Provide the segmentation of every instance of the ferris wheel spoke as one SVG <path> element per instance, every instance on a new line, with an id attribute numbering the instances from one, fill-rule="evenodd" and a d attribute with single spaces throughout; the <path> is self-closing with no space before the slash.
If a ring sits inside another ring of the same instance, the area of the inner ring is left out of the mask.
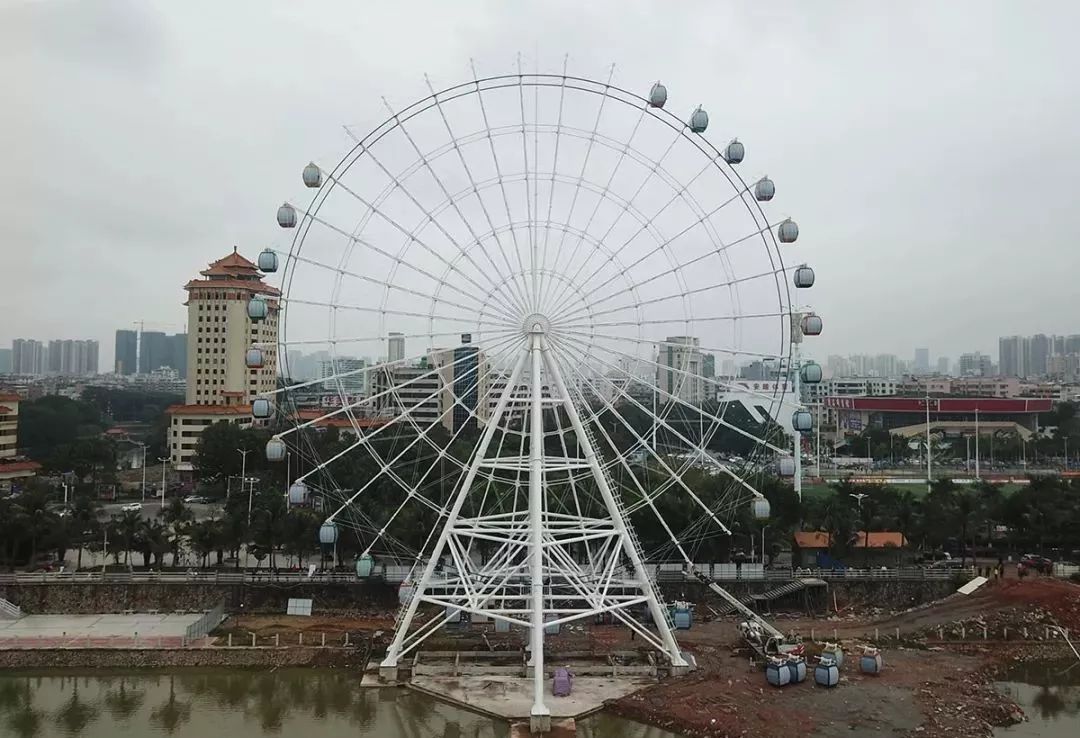
<path id="1" fill-rule="evenodd" d="M 468 252 L 434 215 L 429 209 L 425 207 L 399 179 L 393 175 L 383 163 L 372 153 L 371 159 L 398 187 L 403 194 L 418 208 L 423 212 L 428 222 L 432 223 L 450 243 L 454 245 L 472 266 L 487 277 L 496 290 L 499 284 L 491 275 L 472 259 Z M 452 197 L 447 187 L 405 126 L 404 121 L 398 120 L 398 127 L 422 162 L 424 167 L 471 236 L 476 243 L 477 236 L 471 222 L 461 210 L 456 198 Z M 384 98 L 384 105 L 396 116 Z M 524 310 L 524 307 L 519 305 L 518 310 Z"/>
<path id="2" fill-rule="evenodd" d="M 658 172 L 667 175 L 664 180 L 673 190 L 671 197 L 651 216 L 641 221 L 638 229 L 618 247 L 613 250 L 616 255 L 643 233 L 655 228 L 655 221 L 675 202 L 688 199 L 688 190 L 704 173 L 711 170 L 714 165 L 711 161 L 707 163 L 685 182 L 679 183 L 677 179 L 667 173 L 663 163 L 676 144 L 683 139 L 684 134 L 682 130 L 678 130 L 660 157 L 653 162 L 639 185 L 600 239 L 604 242 L 625 215 L 631 211 L 633 204 L 650 180 L 653 174 Z M 579 265 L 570 281 L 576 282 L 586 265 L 591 260 L 592 252 L 590 252 L 587 259 Z M 602 262 L 593 273 L 580 284 L 588 284 L 605 266 Z M 720 205 L 717 211 L 736 199 L 741 199 L 741 195 L 737 193 Z M 556 306 L 556 311 L 562 303 L 558 299 L 553 301 Z"/>
<path id="3" fill-rule="evenodd" d="M 562 135 L 562 131 L 566 92 L 566 78 L 568 59 L 568 54 L 564 56 L 562 82 L 560 86 L 559 103 L 554 136 L 554 142 L 546 222 L 550 224 L 552 219 L 555 196 L 556 173 L 558 169 L 559 152 Z M 546 270 L 548 266 L 548 248 L 551 232 L 550 225 L 546 225 L 544 229 L 543 252 L 541 267 Z M 534 128 L 534 140 L 538 140 L 539 132 L 539 100 L 537 96 L 534 106 L 536 113 L 537 124 Z M 538 306 L 545 304 L 543 297 L 547 293 L 548 286 L 542 285 L 537 297 Z M 539 163 L 539 153 L 537 149 L 534 159 Z M 539 94 L 538 86 L 535 93 Z M 539 218 L 539 209 L 536 216 Z M 555 264 L 559 263 L 557 258 Z"/>
<path id="4" fill-rule="evenodd" d="M 488 138 L 489 149 L 500 189 L 508 223 L 512 223 L 514 219 L 511 211 L 509 198 L 503 178 L 503 173 L 501 164 L 495 148 L 494 141 L 490 134 L 491 128 L 482 91 L 474 62 L 470 58 L 470 64 L 473 74 L 477 100 L 484 126 L 489 132 Z M 518 263 L 518 272 L 523 276 L 526 272 L 525 263 L 522 257 L 520 245 L 518 241 L 516 230 L 511 229 L 510 233 Z M 499 240 L 498 244 L 502 249 L 502 244 Z M 524 287 L 527 293 L 527 283 Z M 508 259 L 504 252 L 504 258 Z"/>
<path id="5" fill-rule="evenodd" d="M 676 188 L 671 198 L 633 234 L 614 250 L 616 254 L 620 253 L 639 236 L 654 225 L 655 221 L 674 203 L 681 200 L 690 205 L 695 212 L 699 213 L 699 217 L 673 236 L 662 239 L 656 247 L 633 263 L 633 267 L 665 249 L 678 239 L 700 225 L 705 229 L 714 248 L 714 252 L 722 255 L 726 254 L 726 248 L 732 244 L 725 245 L 709 228 L 710 219 L 726 207 L 736 201 L 745 205 L 744 195 L 748 192 L 745 185 L 737 189 L 735 193 L 708 212 L 704 212 L 687 191 L 697 178 L 714 167 L 714 162 L 709 162 L 691 180 Z M 601 264 L 586 278 L 579 283 L 585 289 L 603 270 L 605 265 Z M 600 289 L 610 283 L 610 279 L 594 289 Z M 765 228 L 750 236 L 758 235 L 768 229 Z"/>
<path id="6" fill-rule="evenodd" d="M 779 396 L 775 394 L 767 394 L 736 383 L 724 381 L 715 377 L 707 377 L 674 367 L 661 364 L 655 360 L 599 344 L 593 344 L 591 348 L 604 351 L 620 358 L 645 363 L 662 370 L 681 375 L 687 378 L 701 381 L 719 388 L 730 390 L 760 398 L 779 405 L 789 404 L 796 405 L 797 401 L 793 403 L 786 403 L 782 398 L 786 393 L 786 388 L 781 390 Z M 643 341 L 639 343 L 653 345 L 654 341 Z M 580 339 L 574 339 L 581 343 Z"/>
<path id="7" fill-rule="evenodd" d="M 695 503 L 708 513 L 712 514 L 709 508 L 694 491 L 683 480 L 681 475 L 670 467 L 660 454 L 651 448 L 626 419 L 616 411 L 611 402 L 599 393 L 595 393 L 604 405 L 621 421 L 623 425 L 635 438 L 653 457 L 661 467 L 673 480 L 677 480 L 679 487 L 688 494 Z M 560 359 L 560 363 L 563 370 L 567 369 L 584 382 L 589 383 L 589 379 L 585 377 L 573 362 L 567 360 L 557 342 L 552 341 L 554 354 Z M 612 385 L 620 394 L 633 401 L 631 397 L 616 386 Z M 727 532 L 727 527 L 713 514 L 716 523 Z"/>
<path id="8" fill-rule="evenodd" d="M 339 344 L 348 344 L 374 342 L 384 342 L 388 341 L 388 336 L 369 336 L 338 337 L 334 336 L 326 338 L 295 340 L 280 339 L 276 341 L 253 341 L 252 345 L 258 347 L 281 346 L 289 347 L 310 346 L 331 346 Z M 459 337 L 461 332 L 460 331 L 440 332 L 400 333 L 398 337 L 405 339 L 428 338 L 426 339 Z M 424 358 L 427 352 L 408 357 L 398 361 L 410 361 Z M 291 385 L 291 387 L 305 386 L 307 385 Z M 322 380 L 313 380 L 317 382 Z"/>
<path id="9" fill-rule="evenodd" d="M 616 444 L 609 434 L 599 418 L 599 413 L 591 409 L 591 403 L 586 399 L 579 386 L 575 384 L 575 390 L 583 408 L 590 408 L 586 412 L 590 421 L 597 429 L 607 444 L 613 451 L 619 463 L 627 473 L 641 501 L 641 506 L 648 506 L 682 556 L 686 559 L 687 563 L 692 563 L 673 531 L 655 505 L 655 500 L 660 494 L 651 495 L 643 486 L 627 460 L 625 454 L 619 452 Z M 624 509 L 629 522 L 629 516 L 637 509 L 634 504 L 627 504 Z M 675 484 L 673 477 L 662 485 L 663 490 Z"/>
<path id="10" fill-rule="evenodd" d="M 459 144 L 436 92 L 427 75 L 425 73 L 425 81 L 435 101 L 441 119 L 449 137 L 454 142 L 454 146 L 458 159 L 468 178 L 471 190 L 484 215 L 490 229 L 494 234 L 496 227 L 486 203 L 479 193 L 478 184 Z M 506 267 L 505 275 L 485 249 L 480 249 L 488 259 L 497 274 L 517 291 L 512 297 L 518 307 L 524 312 L 527 300 L 508 258 L 500 239 L 496 236 L 500 252 Z M 474 243 L 479 243 L 474 234 Z"/>
<path id="11" fill-rule="evenodd" d="M 783 274 L 786 270 L 783 267 L 764 271 L 727 281 L 719 281 L 715 284 L 689 289 L 659 297 L 635 302 L 635 307 L 642 307 L 666 302 L 677 299 L 683 299 L 692 295 L 706 293 L 726 289 L 738 284 L 743 284 L 768 277 L 775 278 L 779 274 Z M 634 291 L 665 277 L 674 275 L 715 254 L 711 252 L 610 293 L 591 302 L 588 307 L 592 309 L 599 305 L 622 295 L 632 295 Z M 602 310 L 596 310 L 590 313 L 593 318 L 609 315 L 627 309 L 624 306 Z M 562 320 L 580 315 L 584 308 L 579 307 L 567 313 L 559 314 L 555 319 Z"/>
<path id="12" fill-rule="evenodd" d="M 715 250 L 707 252 L 680 266 L 679 270 L 715 254 L 720 254 L 739 244 L 743 243 L 769 232 L 780 223 L 771 224 L 767 223 L 764 227 L 738 238 L 731 242 L 724 244 Z M 668 247 L 676 240 L 703 222 L 704 219 L 700 219 L 646 253 L 630 264 L 627 268 L 632 269 Z M 594 287 L 589 287 L 587 281 L 581 284 L 582 289 L 586 289 L 594 294 L 616 280 L 620 276 L 616 273 Z M 663 272 L 639 283 L 635 286 L 651 282 L 669 272 Z M 784 271 L 783 266 L 768 273 L 774 275 Z M 733 281 L 717 285 L 722 287 L 735 282 Z M 604 299 L 623 293 L 617 292 Z M 759 278 L 766 275 L 756 275 L 751 278 Z"/>
<path id="13" fill-rule="evenodd" d="M 353 409 L 386 397 L 395 395 L 403 388 L 419 383 L 423 380 L 437 376 L 445 367 L 453 367 L 462 362 L 471 361 L 474 357 L 467 355 L 453 361 L 444 367 L 436 366 L 421 374 L 398 385 L 394 384 L 387 389 L 371 395 L 359 401 L 348 403 L 323 415 L 282 431 L 278 436 L 283 437 L 301 431 L 305 428 L 318 425 L 333 417 L 349 412 Z M 519 336 L 512 336 L 495 345 L 508 346 L 521 345 L 523 339 Z M 350 371 L 323 378 L 319 382 L 331 381 L 337 378 L 352 374 Z M 441 390 L 437 390 L 420 402 L 425 402 L 437 397 Z M 378 434 L 393 423 L 389 423 L 382 426 L 371 435 Z M 370 368 L 376 371 L 381 368 L 385 368 L 388 364 L 380 364 Z M 288 391 L 296 386 L 277 391 Z M 341 453 L 334 460 L 345 453 Z"/>
<path id="14" fill-rule="evenodd" d="M 696 406 L 671 393 L 663 390 L 654 384 L 639 378 L 637 381 L 661 397 L 667 397 L 666 403 L 671 402 L 690 409 L 704 417 L 722 425 L 732 431 L 758 444 L 764 445 L 783 455 L 785 450 L 775 446 L 768 442 L 720 417 L 707 412 L 701 407 Z M 650 412 L 623 389 L 605 377 L 601 377 L 604 381 L 633 404 L 645 412 Z M 599 362 L 611 370 L 619 371 L 619 366 L 594 356 Z M 701 449 L 676 431 L 669 425 L 672 432 L 681 440 L 696 448 Z M 568 342 L 583 343 L 576 339 L 566 338 Z M 659 418 L 662 423 L 666 425 L 664 418 Z M 724 465 L 719 466 L 726 469 Z"/>
<path id="15" fill-rule="evenodd" d="M 578 175 L 570 205 L 565 220 L 567 224 L 571 223 L 581 191 L 581 184 L 585 179 L 585 175 L 592 152 L 597 139 L 601 119 L 608 99 L 607 95 L 602 95 L 592 129 L 587 139 L 586 149 Z M 560 237 L 556 253 L 556 263 L 560 263 L 562 257 L 564 244 L 566 237 L 565 229 Z M 616 67 L 613 63 L 609 69 L 607 84 L 610 85 Z"/>
<path id="16" fill-rule="evenodd" d="M 525 199 L 527 219 L 530 225 L 527 232 L 529 237 L 529 271 L 531 279 L 528 308 L 529 312 L 536 312 L 538 308 L 537 301 L 539 292 L 538 277 L 536 270 L 538 266 L 538 247 L 535 229 L 534 215 L 536 202 L 535 201 L 537 186 L 535 182 L 531 185 L 528 174 L 530 170 L 530 160 L 528 150 L 527 123 L 525 110 L 524 85 L 518 85 L 519 106 L 521 118 L 521 140 L 525 177 Z M 521 56 L 519 51 L 517 58 L 518 73 L 521 77 Z M 533 161 L 534 167 L 537 162 Z"/>
<path id="17" fill-rule="evenodd" d="M 605 333 L 596 331 L 578 331 L 566 329 L 559 332 L 563 336 L 577 336 L 589 339 L 607 339 L 620 342 L 630 342 L 636 344 L 652 344 L 685 348 L 687 345 L 665 340 L 647 339 L 631 336 Z M 695 346 L 695 348 L 703 352 L 717 353 L 735 356 L 749 356 L 757 358 L 770 359 L 779 361 L 785 359 L 785 355 L 762 352 L 758 352 L 727 347 Z"/>
<path id="18" fill-rule="evenodd" d="M 381 528 L 380 535 L 390 526 L 411 499 L 415 498 L 435 512 L 440 518 L 446 515 L 446 505 L 439 505 L 417 491 L 435 467 L 434 462 L 415 485 L 411 485 L 400 477 L 394 470 L 398 462 L 415 446 L 422 441 L 431 444 L 428 434 L 431 430 L 441 425 L 444 418 L 453 411 L 458 402 L 456 402 L 437 416 L 435 421 L 420 431 L 394 458 L 387 460 L 372 446 L 372 438 L 390 425 L 385 425 L 369 434 L 360 433 L 356 442 L 337 455 L 324 462 L 322 466 L 330 465 L 342 455 L 364 445 L 381 467 L 379 472 L 374 475 L 330 516 L 331 520 L 343 510 L 350 506 L 373 484 L 380 478 L 388 478 L 400 487 L 407 495 Z M 466 395 L 480 386 L 483 378 L 478 374 L 471 386 L 466 391 Z M 436 447 L 437 456 L 441 462 L 447 455 L 445 449 Z M 465 426 L 464 425 L 453 434 L 447 448 L 455 441 Z M 420 402 L 429 400 L 438 395 L 437 391 Z M 488 402 L 488 393 L 481 396 L 484 402 Z"/>
<path id="19" fill-rule="evenodd" d="M 641 111 L 619 154 L 615 164 L 600 191 L 599 196 L 585 225 L 581 230 L 582 234 L 587 233 L 599 212 L 601 205 L 612 195 L 612 185 L 629 152 L 633 147 L 633 141 L 642 123 L 646 117 L 647 107 L 642 107 Z M 597 241 L 601 243 L 605 240 L 606 236 L 628 210 L 632 203 L 632 199 L 626 202 L 619 214 L 609 227 L 607 233 Z M 579 236 L 576 243 L 571 247 L 571 253 L 582 244 L 583 238 Z M 563 240 L 561 238 L 557 257 L 561 257 Z M 588 251 L 585 261 L 590 257 L 593 251 Z"/>
<path id="20" fill-rule="evenodd" d="M 448 283 L 427 270 L 395 255 L 363 239 L 328 221 L 315 213 L 292 206 L 309 220 L 337 233 L 347 239 L 352 243 L 361 245 L 432 280 L 437 284 Z M 463 271 L 455 266 L 437 251 L 418 239 L 411 240 L 439 260 L 450 270 L 472 285 L 482 293 L 491 292 L 496 295 L 498 285 L 492 281 L 492 287 L 496 288 L 495 292 L 490 291 Z M 464 294 L 470 294 L 464 288 L 456 285 L 452 288 Z M 512 309 L 506 306 L 507 311 L 513 313 Z"/>
<path id="21" fill-rule="evenodd" d="M 600 328 L 626 327 L 652 325 L 662 325 L 694 323 L 727 322 L 771 318 L 782 318 L 790 315 L 790 311 L 780 311 L 767 313 L 725 314 L 720 315 L 685 317 L 665 319 L 611 321 L 590 321 L 585 318 L 579 318 L 582 322 L 559 322 L 560 328 L 575 328 L 582 329 L 591 327 Z M 627 307 L 619 310 L 628 310 L 631 308 Z M 604 313 L 596 313 L 600 315 Z"/>
<path id="22" fill-rule="evenodd" d="M 309 257 L 298 255 L 291 255 L 293 260 L 310 265 L 323 270 L 350 277 L 381 286 L 387 289 L 401 292 L 428 300 L 432 299 L 431 293 L 400 286 L 394 283 L 339 267 L 327 264 Z M 476 307 L 470 307 L 455 301 L 440 297 L 439 301 L 466 311 L 475 311 Z M 481 306 L 482 302 L 475 294 L 463 292 Z M 268 249 L 287 257 L 289 254 L 272 249 Z"/>
<path id="23" fill-rule="evenodd" d="M 391 367 L 404 365 L 411 361 L 419 360 L 427 357 L 429 352 L 425 352 L 394 361 L 382 362 L 368 366 L 336 373 L 327 377 L 321 377 L 280 387 L 259 393 L 259 397 L 269 397 L 288 393 L 300 389 L 323 383 L 328 380 L 349 377 L 356 377 L 385 369 Z M 342 341 L 319 339 L 318 341 L 308 342 L 279 342 L 279 345 L 287 346 L 304 345 L 329 345 L 339 342 L 355 342 L 360 339 L 350 339 L 350 341 Z M 386 338 L 372 338 L 367 340 L 386 340 Z M 275 345 L 263 343 L 258 346 Z M 460 335 L 456 332 L 448 335 Z M 423 338 L 429 334 L 420 334 Z"/>
<path id="24" fill-rule="evenodd" d="M 717 516 L 718 508 L 706 505 L 682 480 L 682 473 L 674 471 L 619 412 L 607 397 L 594 389 L 593 393 L 610 412 L 617 417 L 636 439 L 661 465 L 665 472 L 669 474 L 669 480 L 664 485 L 676 484 L 689 493 L 691 497 L 712 519 L 726 533 L 730 533 L 727 527 Z M 675 435 L 686 444 L 697 449 L 701 458 L 708 458 L 723 472 L 753 495 L 760 496 L 759 492 L 755 489 L 741 476 L 737 474 L 727 465 L 721 463 L 676 430 L 661 417 L 653 415 L 654 419 L 666 427 L 669 432 Z M 611 388 L 642 410 L 648 413 L 647 409 L 642 406 L 621 388 L 604 378 Z M 662 487 L 660 491 L 646 497 L 648 505 L 666 488 Z M 585 383 L 590 381 L 574 366 L 573 370 Z M 683 471 L 690 466 L 689 460 L 683 465 Z"/>
<path id="25" fill-rule="evenodd" d="M 479 321 L 475 318 L 467 315 L 463 316 L 454 316 L 442 314 L 408 311 L 360 305 L 344 304 L 315 300 L 296 298 L 281 299 L 285 304 L 295 304 L 311 306 L 332 308 L 336 310 L 355 311 L 383 315 L 391 315 L 429 319 L 485 326 L 493 327 L 492 333 L 501 329 L 506 332 L 519 330 L 519 326 L 505 322 L 495 322 Z"/>

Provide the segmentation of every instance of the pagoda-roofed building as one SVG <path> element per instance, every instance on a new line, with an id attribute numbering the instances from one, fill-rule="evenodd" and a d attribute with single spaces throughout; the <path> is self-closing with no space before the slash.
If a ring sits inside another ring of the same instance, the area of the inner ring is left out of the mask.
<path id="1" fill-rule="evenodd" d="M 263 281 L 263 275 L 254 263 L 244 257 L 234 247 L 234 251 L 213 262 L 195 278 L 186 283 L 188 318 L 187 368 L 185 404 L 170 407 L 169 445 L 172 464 L 178 471 L 192 471 L 191 463 L 199 435 L 210 424 L 223 420 L 247 424 L 251 423 L 251 402 L 257 396 L 276 388 L 279 290 Z M 257 295 L 266 299 L 269 310 L 266 319 L 254 321 L 248 316 L 248 302 Z M 244 355 L 253 344 L 262 348 L 264 358 L 262 367 L 248 368 Z"/>

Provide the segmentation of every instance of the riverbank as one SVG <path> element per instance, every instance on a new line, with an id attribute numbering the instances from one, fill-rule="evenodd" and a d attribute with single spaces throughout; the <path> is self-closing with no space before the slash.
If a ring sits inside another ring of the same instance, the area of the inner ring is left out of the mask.
<path id="1" fill-rule="evenodd" d="M 304 647 L 291 646 L 279 648 L 212 648 L 190 649 L 96 649 L 76 648 L 52 649 L 0 650 L 0 670 L 81 669 L 152 669 L 182 667 L 254 669 L 299 667 L 312 668 L 341 668 L 362 671 L 367 660 L 364 649 Z"/>

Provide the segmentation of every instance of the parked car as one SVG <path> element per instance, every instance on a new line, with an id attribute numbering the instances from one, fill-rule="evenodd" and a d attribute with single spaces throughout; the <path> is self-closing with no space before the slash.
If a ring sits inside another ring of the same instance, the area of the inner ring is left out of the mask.
<path id="1" fill-rule="evenodd" d="M 189 504 L 199 504 L 207 502 L 207 498 L 197 495 L 187 495 L 183 500 L 184 503 Z"/>
<path id="2" fill-rule="evenodd" d="M 933 562 L 930 566 L 930 568 L 937 569 L 959 569 L 963 568 L 963 563 L 961 559 L 949 558 L 951 559 L 945 559 Z"/>
<path id="3" fill-rule="evenodd" d="M 121 512 L 141 512 L 142 508 L 141 503 L 137 502 L 133 502 L 125 504 L 121 507 Z"/>

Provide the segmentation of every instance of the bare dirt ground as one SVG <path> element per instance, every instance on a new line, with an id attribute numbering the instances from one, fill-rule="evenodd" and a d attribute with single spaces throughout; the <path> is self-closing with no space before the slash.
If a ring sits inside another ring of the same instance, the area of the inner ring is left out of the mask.
<path id="1" fill-rule="evenodd" d="M 716 620 L 680 634 L 680 641 L 697 654 L 700 670 L 686 677 L 666 681 L 613 703 L 612 709 L 627 716 L 695 736 L 789 736 L 793 730 L 818 736 L 861 735 L 932 736 L 990 736 L 993 726 L 1008 725 L 1022 719 L 1022 710 L 993 688 L 992 679 L 997 668 L 1011 660 L 1072 655 L 1062 640 L 981 640 L 982 626 L 1017 634 L 1029 628 L 1034 639 L 1042 636 L 1044 623 L 1054 623 L 1080 634 L 1080 587 L 1060 580 L 1032 578 L 994 583 L 967 597 L 958 594 L 907 612 L 874 619 L 851 616 L 814 620 L 803 618 L 773 619 L 777 627 L 806 634 L 814 627 L 821 639 L 835 628 L 848 653 L 857 652 L 868 632 L 901 633 L 901 644 L 884 650 L 886 667 L 878 677 L 858 674 L 856 657 L 845 660 L 839 686 L 830 690 L 807 683 L 776 689 L 766 684 L 761 665 L 751 665 L 748 658 L 732 656 L 737 637 L 734 620 Z M 938 632 L 946 632 L 945 640 L 938 640 Z"/>

